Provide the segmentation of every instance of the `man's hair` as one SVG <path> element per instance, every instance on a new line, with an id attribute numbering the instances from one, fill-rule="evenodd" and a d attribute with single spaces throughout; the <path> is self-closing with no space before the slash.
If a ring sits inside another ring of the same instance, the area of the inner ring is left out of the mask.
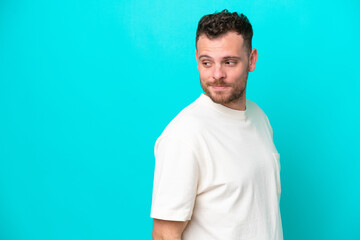
<path id="1" fill-rule="evenodd" d="M 241 35 L 244 40 L 244 44 L 247 48 L 250 54 L 252 47 L 251 43 L 253 34 L 252 26 L 249 21 L 247 17 L 243 14 L 237 15 L 239 14 L 235 12 L 231 13 L 226 9 L 220 12 L 203 16 L 199 21 L 197 30 L 196 35 L 196 48 L 200 35 L 205 34 L 210 40 L 215 38 L 220 37 L 231 31 L 233 31 Z"/>

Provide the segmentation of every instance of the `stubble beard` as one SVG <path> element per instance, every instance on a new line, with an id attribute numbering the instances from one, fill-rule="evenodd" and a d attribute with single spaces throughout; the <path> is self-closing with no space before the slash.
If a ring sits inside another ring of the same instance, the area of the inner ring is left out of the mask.
<path id="1" fill-rule="evenodd" d="M 228 104 L 230 103 L 239 101 L 245 94 L 246 86 L 246 81 L 244 85 L 237 86 L 235 85 L 231 85 L 227 84 L 220 80 L 216 82 L 209 84 L 210 83 L 206 84 L 202 82 L 204 81 L 200 81 L 202 89 L 204 90 L 205 94 L 211 98 L 213 102 L 220 104 Z M 214 91 L 213 94 L 209 89 L 212 85 L 219 86 L 227 86 L 231 88 L 231 91 L 229 95 L 227 92 L 218 91 Z"/>

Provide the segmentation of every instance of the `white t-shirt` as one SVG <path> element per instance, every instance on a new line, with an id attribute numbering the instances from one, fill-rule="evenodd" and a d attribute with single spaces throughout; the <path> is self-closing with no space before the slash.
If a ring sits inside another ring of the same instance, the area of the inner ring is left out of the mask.
<path id="1" fill-rule="evenodd" d="M 155 146 L 155 159 L 156 157 L 151 217 L 158 219 L 180 221 L 190 220 L 183 234 L 183 240 L 282 240 L 283 236 L 279 204 L 281 190 L 280 181 L 280 168 L 279 155 L 273 142 L 272 129 L 265 114 L 254 102 L 246 100 L 246 111 L 234 110 L 213 102 L 208 96 L 202 94 L 198 99 L 183 110 L 174 118 L 157 140 Z"/>

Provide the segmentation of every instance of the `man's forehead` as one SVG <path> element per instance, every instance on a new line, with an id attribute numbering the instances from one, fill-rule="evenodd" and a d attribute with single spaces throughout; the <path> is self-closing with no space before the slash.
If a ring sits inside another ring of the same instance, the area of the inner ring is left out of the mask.
<path id="1" fill-rule="evenodd" d="M 209 38 L 204 34 L 200 36 L 197 45 L 197 52 L 198 58 L 203 57 L 219 58 L 223 58 L 240 57 L 246 50 L 244 46 L 244 42 L 242 36 L 234 32 L 230 32 L 228 33 L 216 38 Z"/>
<path id="2" fill-rule="evenodd" d="M 244 39 L 243 39 L 242 35 L 238 34 L 234 32 L 229 32 L 229 33 L 219 36 L 215 38 L 210 38 L 204 34 L 200 35 L 197 44 L 197 49 L 200 50 L 208 48 L 214 48 L 212 49 L 221 48 L 229 48 L 227 49 L 234 48 L 239 48 L 243 47 L 244 43 Z"/>

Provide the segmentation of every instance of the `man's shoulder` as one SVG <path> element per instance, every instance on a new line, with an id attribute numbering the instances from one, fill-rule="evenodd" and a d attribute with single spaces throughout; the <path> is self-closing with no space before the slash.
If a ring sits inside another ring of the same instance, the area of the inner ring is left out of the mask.
<path id="1" fill-rule="evenodd" d="M 247 99 L 246 102 L 247 107 L 248 111 L 249 116 L 250 115 L 254 115 L 256 117 L 265 117 L 266 119 L 266 115 L 265 112 L 261 109 L 263 108 L 260 108 L 258 104 L 257 104 L 253 101 Z"/>
<path id="2" fill-rule="evenodd" d="M 167 125 L 162 134 L 163 135 L 180 135 L 185 133 L 192 132 L 199 130 L 199 127 L 203 125 L 204 121 L 203 116 L 202 118 L 201 111 L 203 110 L 201 106 L 201 101 L 197 99 L 178 113 L 176 117 Z"/>
<path id="3" fill-rule="evenodd" d="M 156 141 L 155 146 L 155 155 L 161 145 L 169 147 L 173 144 L 177 144 L 175 148 L 182 148 L 179 146 L 187 146 L 187 148 L 192 150 L 197 149 L 198 143 L 198 139 L 201 138 L 201 134 L 205 120 L 202 116 L 202 108 L 201 103 L 198 98 L 192 103 L 179 112 L 175 118 L 168 124 Z"/>
<path id="4" fill-rule="evenodd" d="M 271 132 L 272 135 L 272 131 L 273 131 L 269 120 L 266 114 L 255 102 L 248 100 L 247 101 L 247 106 L 249 106 L 249 114 L 248 114 L 251 118 L 252 122 L 253 122 L 258 125 L 264 126 L 265 124 L 266 128 Z"/>

